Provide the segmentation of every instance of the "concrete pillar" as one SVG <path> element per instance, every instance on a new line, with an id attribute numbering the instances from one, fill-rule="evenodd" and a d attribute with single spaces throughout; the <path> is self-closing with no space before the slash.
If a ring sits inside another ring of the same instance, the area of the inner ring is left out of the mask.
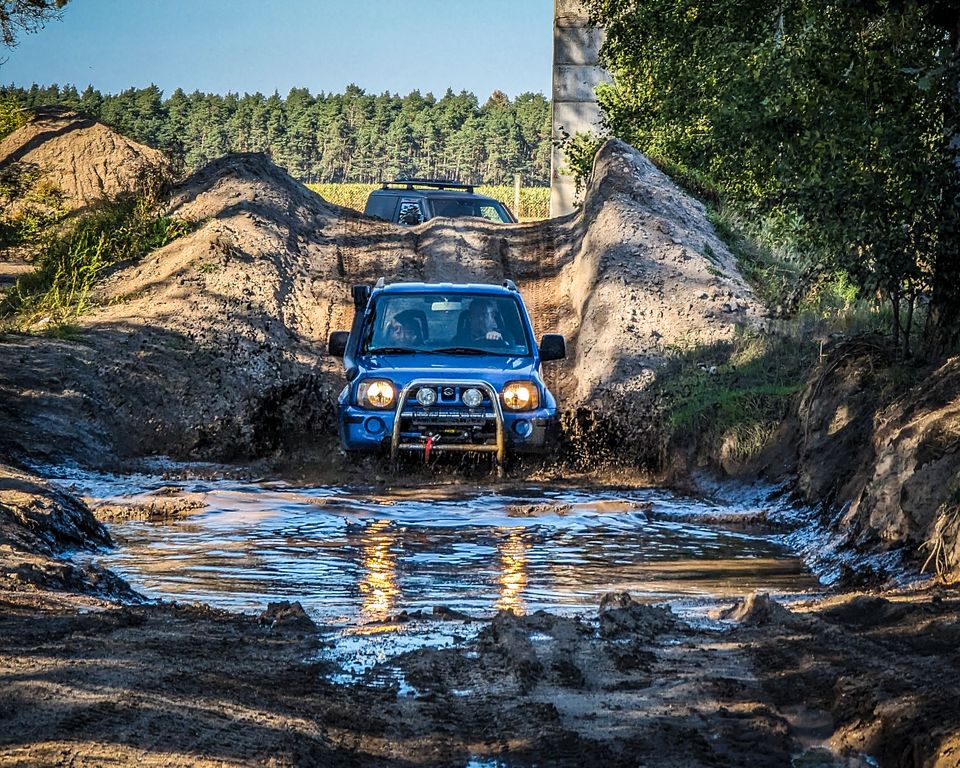
<path id="1" fill-rule="evenodd" d="M 588 15 L 580 0 L 555 0 L 552 100 L 552 136 L 555 141 L 561 139 L 564 131 L 572 136 L 580 132 L 595 132 L 599 130 L 600 116 L 594 89 L 599 83 L 611 80 L 608 74 L 598 65 L 600 48 L 603 38 L 603 30 L 588 26 Z M 551 180 L 550 217 L 560 216 L 574 211 L 575 183 L 572 176 L 559 174 L 565 163 L 562 151 L 554 147 L 551 156 Z"/>

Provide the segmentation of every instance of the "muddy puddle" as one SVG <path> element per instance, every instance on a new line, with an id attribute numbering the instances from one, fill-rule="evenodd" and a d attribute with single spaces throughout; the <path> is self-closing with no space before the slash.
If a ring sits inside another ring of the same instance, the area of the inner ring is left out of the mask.
<path id="1" fill-rule="evenodd" d="M 60 472 L 59 482 L 104 507 L 116 548 L 96 556 L 148 597 L 205 602 L 230 609 L 257 610 L 276 600 L 298 600 L 321 625 L 350 626 L 381 623 L 401 613 L 431 612 L 435 606 L 480 617 L 500 610 L 569 612 L 595 609 L 602 594 L 627 590 L 638 599 L 696 606 L 701 600 L 759 590 L 787 597 L 816 588 L 817 583 L 785 543 L 790 512 L 763 501 L 763 489 L 724 494 L 724 500 L 686 497 L 659 489 L 551 488 L 533 485 L 382 491 L 328 487 L 297 487 L 278 482 L 240 482 L 233 480 L 172 480 L 146 475 L 120 476 Z M 124 507 L 149 513 L 123 515 Z"/>
<path id="2" fill-rule="evenodd" d="M 717 488 L 713 497 L 691 497 L 656 488 L 593 488 L 526 485 L 448 486 L 390 490 L 325 486 L 301 487 L 281 482 L 169 478 L 149 475 L 119 476 L 61 472 L 56 482 L 86 497 L 106 522 L 117 546 L 92 555 L 149 598 L 202 602 L 227 609 L 258 612 L 279 601 L 298 601 L 321 628 L 319 653 L 326 681 L 390 702 L 400 723 L 414 710 L 456 723 L 493 722 L 507 734 L 530 725 L 548 747 L 559 717 L 565 723 L 558 744 L 579 729 L 590 734 L 623 728 L 622 711 L 641 712 L 659 734 L 658 718 L 673 718 L 671 701 L 689 701 L 695 729 L 721 727 L 730 702 L 716 698 L 734 678 L 748 701 L 756 684 L 734 647 L 726 644 L 716 606 L 757 590 L 787 602 L 821 591 L 820 584 L 791 549 L 797 539 L 796 511 L 769 499 L 770 488 Z M 480 743 L 469 735 L 468 766 L 527 765 L 526 759 L 500 759 L 514 748 Z M 809 744 L 796 744 L 797 765 L 845 766 L 816 738 Z M 536 706 L 544 705 L 557 716 L 543 721 Z M 627 592 L 642 604 L 608 595 Z M 761 727 L 756 737 L 765 743 L 772 735 Z"/>
<path id="3" fill-rule="evenodd" d="M 124 577 L 135 589 L 150 598 L 206 603 L 231 610 L 262 611 L 270 602 L 298 600 L 332 642 L 330 655 L 342 671 L 341 682 L 361 680 L 406 688 L 401 675 L 391 672 L 390 658 L 421 647 L 455 647 L 476 636 L 481 620 L 506 609 L 522 615 L 538 611 L 594 617 L 603 594 L 627 591 L 640 602 L 666 602 L 689 621 L 711 623 L 706 614 L 722 599 L 762 590 L 785 600 L 808 595 L 820 585 L 788 546 L 792 510 L 764 500 L 770 489 L 725 489 L 715 498 L 694 498 L 659 489 L 546 487 L 535 485 L 492 486 L 444 486 L 386 491 L 331 486 L 299 487 L 280 482 L 242 482 L 235 480 L 176 480 L 150 475 L 117 475 L 47 471 L 58 483 L 87 498 L 107 524 L 116 546 L 92 558 Z"/>

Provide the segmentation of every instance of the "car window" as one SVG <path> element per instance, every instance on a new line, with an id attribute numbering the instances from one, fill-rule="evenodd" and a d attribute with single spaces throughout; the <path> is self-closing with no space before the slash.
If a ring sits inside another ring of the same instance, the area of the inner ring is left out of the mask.
<path id="1" fill-rule="evenodd" d="M 364 353 L 401 354 L 405 352 L 447 352 L 451 354 L 487 354 L 511 356 L 529 356 L 531 349 L 519 303 L 515 297 L 483 294 L 424 292 L 380 296 L 374 303 L 364 327 L 362 349 Z"/>
<path id="2" fill-rule="evenodd" d="M 502 218 L 500 213 L 494 205 L 480 205 L 478 207 L 479 215 L 491 221 L 498 223 L 506 223 L 506 219 Z"/>
<path id="3" fill-rule="evenodd" d="M 408 199 L 401 199 L 398 209 L 397 222 L 404 225 L 417 225 L 423 222 L 425 218 L 423 210 L 418 200 Z"/>
<path id="4" fill-rule="evenodd" d="M 511 223 L 511 219 L 502 205 L 494 201 L 469 198 L 449 198 L 447 199 L 433 201 L 434 214 L 437 216 L 454 218 L 463 217 L 481 217 L 497 223 Z"/>

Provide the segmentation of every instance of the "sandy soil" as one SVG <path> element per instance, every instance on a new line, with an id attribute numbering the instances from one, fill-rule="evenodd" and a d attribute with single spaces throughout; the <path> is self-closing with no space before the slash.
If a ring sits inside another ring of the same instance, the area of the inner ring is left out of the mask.
<path id="1" fill-rule="evenodd" d="M 37 108 L 33 120 L 0 141 L 0 175 L 13 174 L 29 176 L 31 188 L 39 183 L 51 191 L 66 211 L 76 211 L 104 199 L 135 190 L 148 175 L 157 180 L 170 176 L 171 164 L 163 153 L 128 139 L 92 118 L 62 107 Z M 27 196 L 10 200 L 0 199 L 0 216 L 14 216 L 29 200 Z"/>
<path id="2" fill-rule="evenodd" d="M 229 614 L 200 606 L 146 605 L 114 574 L 70 561 L 70 550 L 109 545 L 109 535 L 81 501 L 57 492 L 34 474 L 0 465 L 0 765 L 465 765 L 499 758 L 508 765 L 635 766 L 858 766 L 865 751 L 885 766 L 960 766 L 960 600 L 955 590 L 845 594 L 788 611 L 759 597 L 733 608 L 719 629 L 688 625 L 670 613 L 613 596 L 585 621 L 540 614 L 478 619 L 476 636 L 448 649 L 423 649 L 390 661 L 416 691 L 382 684 L 386 669 L 353 686 L 333 685 L 320 630 L 293 607 L 280 607 L 260 617 Z M 333 450 L 331 404 L 341 382 L 338 365 L 324 354 L 327 333 L 350 324 L 349 285 L 385 275 L 414 280 L 517 280 L 540 332 L 561 331 L 570 341 L 571 358 L 547 373 L 565 405 L 569 449 L 597 458 L 615 452 L 631 469 L 658 461 L 657 425 L 644 394 L 666 359 L 679 348 L 728 340 L 739 325 L 761 326 L 760 310 L 697 202 L 683 195 L 637 151 L 613 141 L 600 153 L 581 213 L 565 219 L 507 227 L 441 219 L 407 230 L 328 205 L 259 155 L 228 156 L 200 171 L 177 188 L 166 213 L 194 222 L 192 233 L 135 263 L 118 265 L 99 288 L 100 308 L 79 319 L 77 340 L 12 335 L 0 341 L 0 460 L 73 460 L 102 467 L 161 453 L 191 460 L 263 457 L 307 465 L 337 481 L 376 475 L 373 465 L 348 466 Z M 943 488 L 956 473 L 957 369 L 953 362 L 886 411 L 862 357 L 850 365 L 828 363 L 806 394 L 794 445 L 800 445 L 800 489 L 826 504 L 856 498 L 847 547 L 918 542 L 936 533 L 945 557 L 958 558 L 956 521 L 926 489 Z M 148 156 L 99 125 L 54 115 L 3 142 L 0 164 L 49 158 L 79 208 L 115 181 L 123 159 Z M 102 509 L 102 516 L 177 514 L 166 502 L 152 498 L 133 510 Z"/>
<path id="3" fill-rule="evenodd" d="M 122 582 L 107 572 L 76 567 L 65 554 L 110 541 L 85 505 L 26 472 L 4 467 L 0 482 L 0 765 L 257 765 L 460 766 L 495 759 L 509 766 L 868 766 L 864 752 L 884 766 L 960 766 L 960 683 L 952 673 L 960 662 L 960 594 L 934 589 L 879 595 L 848 593 L 788 609 L 760 595 L 717 609 L 714 622 L 689 624 L 664 607 L 640 605 L 624 594 L 606 596 L 595 613 L 577 618 L 540 613 L 471 619 L 441 606 L 426 616 L 399 615 L 365 631 L 382 631 L 399 622 L 455 622 L 461 640 L 452 647 L 426 647 L 388 659 L 352 684 L 334 684 L 340 670 L 324 633 L 295 605 L 275 605 L 259 616 L 228 613 L 193 604 L 145 604 Z M 143 504 L 145 515 L 170 512 Z"/>

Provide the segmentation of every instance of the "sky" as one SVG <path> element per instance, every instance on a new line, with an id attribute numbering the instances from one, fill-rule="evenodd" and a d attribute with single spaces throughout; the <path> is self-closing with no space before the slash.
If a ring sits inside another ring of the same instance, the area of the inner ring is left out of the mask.
<path id="1" fill-rule="evenodd" d="M 0 67 L 0 83 L 23 86 L 72 83 L 81 90 L 89 84 L 104 93 L 156 84 L 168 96 L 177 86 L 187 91 L 287 94 L 291 87 L 306 87 L 312 92 L 341 92 L 351 82 L 372 93 L 389 92 L 405 94 L 415 89 L 440 96 L 449 88 L 474 92 L 482 101 L 497 88 L 512 97 L 528 91 L 550 94 L 552 51 L 553 0 L 70 0 L 60 21 L 52 21 L 36 34 L 22 34 Z"/>

